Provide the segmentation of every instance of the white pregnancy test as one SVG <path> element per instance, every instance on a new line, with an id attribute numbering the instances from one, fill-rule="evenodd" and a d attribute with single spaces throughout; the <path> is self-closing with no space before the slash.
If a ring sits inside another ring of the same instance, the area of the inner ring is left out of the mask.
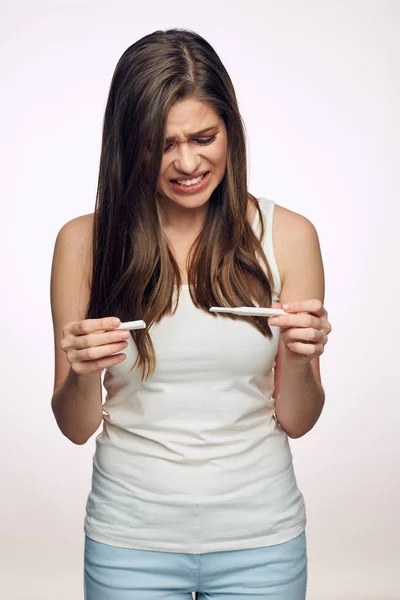
<path id="1" fill-rule="evenodd" d="M 121 325 L 116 328 L 116 330 L 124 329 L 133 330 L 146 328 L 146 324 L 145 321 L 141 320 L 136 320 L 134 321 L 124 322 L 120 324 Z"/>
<path id="2" fill-rule="evenodd" d="M 281 309 L 273 308 L 247 307 L 228 308 L 222 307 L 212 307 L 208 310 L 211 312 L 222 313 L 230 313 L 247 316 L 266 316 L 266 317 L 283 315 L 287 313 Z"/>

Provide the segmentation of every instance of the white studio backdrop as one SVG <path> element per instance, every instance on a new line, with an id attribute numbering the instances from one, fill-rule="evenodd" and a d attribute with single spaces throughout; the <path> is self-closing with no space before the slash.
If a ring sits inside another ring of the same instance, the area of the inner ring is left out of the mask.
<path id="1" fill-rule="evenodd" d="M 0 540 L 0 596 L 9 600 L 82 600 L 83 517 L 90 484 L 94 437 L 84 446 L 74 446 L 58 430 L 50 408 L 54 366 L 49 290 L 51 260 L 56 235 L 65 221 L 93 211 L 97 181 L 103 113 L 113 70 L 123 51 L 140 37 L 157 29 L 182 27 L 196 30 L 214 46 L 231 75 L 247 130 L 250 190 L 310 218 L 319 234 L 326 272 L 326 306 L 333 329 L 320 364 L 327 401 L 318 425 L 303 438 L 291 442 L 298 482 L 306 500 L 308 516 L 309 600 L 400 600 L 400 457 L 398 434 L 400 416 L 399 369 L 399 211 L 400 1 L 232 1 L 203 0 L 199 3 L 83 0 L 79 2 L 1 1 L 1 82 L 2 194 L 1 245 L 3 291 L 1 295 L 2 361 Z"/>

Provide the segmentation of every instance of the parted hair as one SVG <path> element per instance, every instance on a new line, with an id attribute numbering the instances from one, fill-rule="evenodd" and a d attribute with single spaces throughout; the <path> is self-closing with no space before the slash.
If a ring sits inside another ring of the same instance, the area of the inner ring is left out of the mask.
<path id="1" fill-rule="evenodd" d="M 149 377 L 155 370 L 156 358 L 149 327 L 177 309 L 173 294 L 181 285 L 180 271 L 162 228 L 158 202 L 157 181 L 164 150 L 168 111 L 175 103 L 187 99 L 195 99 L 210 105 L 223 120 L 227 131 L 227 158 L 224 176 L 207 203 L 207 214 L 201 230 L 190 250 L 187 262 L 189 289 L 194 306 L 207 311 L 211 305 L 231 306 L 250 305 L 271 306 L 273 278 L 261 242 L 265 227 L 257 200 L 248 192 L 245 131 L 231 79 L 215 50 L 204 38 L 192 31 L 184 29 L 169 29 L 148 34 L 126 49 L 117 63 L 110 86 L 103 123 L 100 163 L 93 226 L 93 261 L 90 296 L 85 318 L 96 318 L 115 315 L 123 321 L 144 319 L 148 328 L 131 332 L 138 349 L 137 367 L 141 369 L 141 379 Z M 267 319 L 260 317 L 239 317 L 232 315 L 214 315 L 214 318 L 239 318 L 248 320 L 264 335 L 271 339 L 272 335 Z M 247 217 L 249 199 L 256 206 L 261 222 L 261 239 L 257 237 Z"/>

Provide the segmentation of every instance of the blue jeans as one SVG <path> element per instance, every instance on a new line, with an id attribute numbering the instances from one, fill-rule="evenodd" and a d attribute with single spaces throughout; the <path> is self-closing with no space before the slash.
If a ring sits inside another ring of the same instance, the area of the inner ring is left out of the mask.
<path id="1" fill-rule="evenodd" d="M 192 591 L 198 591 L 198 600 L 305 600 L 307 583 L 307 560 L 306 537 L 305 533 L 285 543 L 259 548 L 198 554 L 192 554 L 119 548 L 97 542 L 85 536 L 84 572 L 85 600 L 192 600 Z"/>

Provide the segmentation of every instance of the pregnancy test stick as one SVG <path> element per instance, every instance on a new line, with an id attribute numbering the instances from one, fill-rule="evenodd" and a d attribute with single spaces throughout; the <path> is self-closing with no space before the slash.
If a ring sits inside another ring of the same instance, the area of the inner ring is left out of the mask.
<path id="1" fill-rule="evenodd" d="M 116 328 L 116 330 L 123 329 L 133 330 L 146 328 L 146 324 L 145 321 L 141 320 L 136 320 L 134 321 L 124 322 L 120 324 L 121 325 Z"/>
<path id="2" fill-rule="evenodd" d="M 246 307 L 229 308 L 220 307 L 212 307 L 208 310 L 211 312 L 222 313 L 229 313 L 247 316 L 266 316 L 266 317 L 283 315 L 287 313 L 281 309 L 273 308 Z"/>

